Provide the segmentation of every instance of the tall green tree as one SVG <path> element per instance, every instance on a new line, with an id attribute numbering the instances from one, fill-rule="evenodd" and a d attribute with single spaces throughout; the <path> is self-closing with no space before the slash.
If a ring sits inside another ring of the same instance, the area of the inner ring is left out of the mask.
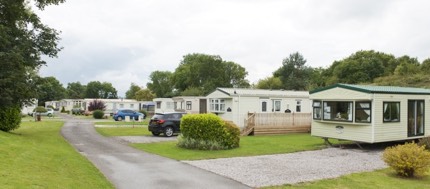
<path id="1" fill-rule="evenodd" d="M 23 104 L 28 103 L 36 96 L 37 89 L 34 74 L 41 66 L 47 63 L 41 59 L 42 54 L 49 57 L 56 57 L 61 48 L 57 46 L 59 39 L 57 31 L 43 24 L 37 15 L 32 11 L 28 1 L 22 0 L 0 0 L 0 89 L 0 108 L 7 112 L 12 112 L 6 119 L 20 119 L 19 111 L 14 111 L 20 108 Z M 35 0 L 36 7 L 43 10 L 44 7 L 51 4 L 58 4 L 64 2 L 64 0 Z M 12 121 L 13 125 L 9 125 L 4 127 L 0 124 L 0 130 L 7 131 L 12 130 L 19 127 L 19 121 Z M 2 116 L 0 123 L 6 122 Z"/>
<path id="2" fill-rule="evenodd" d="M 44 106 L 46 101 L 60 100 L 66 97 L 66 90 L 60 82 L 54 77 L 47 77 L 43 78 L 40 78 L 38 82 L 37 89 L 38 87 L 38 102 L 39 106 Z"/>
<path id="3" fill-rule="evenodd" d="M 92 81 L 87 84 L 87 88 L 85 97 L 88 98 L 95 98 L 112 99 L 116 99 L 118 98 L 117 94 L 117 90 L 115 89 L 111 83 L 105 82 L 101 83 L 100 81 Z"/>
<path id="4" fill-rule="evenodd" d="M 135 99 L 139 101 L 152 101 L 156 96 L 151 90 L 147 89 L 142 89 L 138 91 L 135 94 Z"/>
<path id="5" fill-rule="evenodd" d="M 157 97 L 164 98 L 173 97 L 174 95 L 174 88 L 172 82 L 173 73 L 168 71 L 155 71 L 150 74 L 149 78 L 150 82 L 147 83 L 147 88 L 154 93 Z"/>
<path id="6" fill-rule="evenodd" d="M 281 79 L 279 77 L 275 77 L 271 76 L 273 77 L 267 77 L 258 81 L 255 87 L 259 89 L 283 89 L 283 87 Z"/>
<path id="7" fill-rule="evenodd" d="M 430 58 L 428 58 L 424 60 L 421 65 L 421 69 L 420 70 L 425 74 L 430 74 Z"/>
<path id="8" fill-rule="evenodd" d="M 285 58 L 282 63 L 282 67 L 275 71 L 273 75 L 275 77 L 279 77 L 281 80 L 283 84 L 284 89 L 291 90 L 307 90 L 308 85 L 311 72 L 311 68 L 305 65 L 306 64 L 306 60 L 304 58 L 299 52 L 295 52 L 295 53 L 289 55 L 289 57 Z"/>
<path id="9" fill-rule="evenodd" d="M 419 61 L 415 58 L 412 58 L 406 55 L 396 59 L 397 63 L 398 61 L 398 65 L 396 68 L 394 72 L 397 75 L 401 75 L 401 76 L 417 74 L 419 71 L 420 73 L 420 65 Z"/>
<path id="10" fill-rule="evenodd" d="M 383 76 L 392 74 L 396 68 L 398 64 L 395 60 L 394 56 L 383 53 L 371 50 L 369 51 L 359 51 L 340 61 L 335 61 L 330 68 L 331 72 L 331 80 L 329 84 L 338 83 L 347 83 L 351 84 L 364 83 L 371 83 L 375 78 Z"/>
<path id="11" fill-rule="evenodd" d="M 221 57 L 217 55 L 210 55 L 194 53 L 192 54 L 185 55 L 173 75 L 173 83 L 174 87 L 180 93 L 190 88 L 199 88 L 202 92 L 205 95 L 213 91 L 218 87 L 249 87 L 249 83 L 245 79 L 246 75 L 248 74 L 245 69 L 236 63 L 223 61 Z"/>
<path id="12" fill-rule="evenodd" d="M 71 82 L 73 83 L 68 83 L 66 90 L 67 98 L 72 99 L 81 99 L 85 98 L 86 88 L 86 86 L 81 84 L 80 82 Z"/>
<path id="13" fill-rule="evenodd" d="M 135 94 L 136 96 L 136 93 L 142 89 L 142 88 L 135 84 L 136 83 L 131 83 L 131 85 L 128 91 L 126 91 L 125 95 L 127 96 L 124 98 L 129 99 L 136 99 Z"/>

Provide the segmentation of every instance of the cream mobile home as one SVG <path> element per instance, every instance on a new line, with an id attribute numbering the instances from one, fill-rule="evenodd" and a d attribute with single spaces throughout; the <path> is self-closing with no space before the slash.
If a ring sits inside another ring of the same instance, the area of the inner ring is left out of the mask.
<path id="1" fill-rule="evenodd" d="M 388 86 L 372 86 L 341 84 L 336 84 L 328 87 L 310 91 L 310 99 L 312 100 L 313 118 L 311 129 L 311 134 L 318 137 L 340 139 L 361 142 L 372 143 L 415 139 L 430 135 L 430 116 L 426 116 L 430 111 L 430 89 L 415 88 Z"/>

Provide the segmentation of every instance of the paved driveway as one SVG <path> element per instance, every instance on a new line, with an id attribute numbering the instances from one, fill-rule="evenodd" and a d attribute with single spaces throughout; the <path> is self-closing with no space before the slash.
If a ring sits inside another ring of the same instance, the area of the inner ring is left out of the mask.
<path id="1" fill-rule="evenodd" d="M 249 188 L 249 187 L 231 179 L 192 166 L 181 162 L 137 150 L 112 138 L 103 137 L 96 132 L 93 126 L 93 123 L 87 120 L 76 119 L 67 115 L 61 115 L 65 120 L 65 124 L 61 131 L 66 140 L 76 148 L 80 153 L 86 157 L 114 184 L 116 188 L 123 189 L 160 188 L 209 188 L 214 188 L 218 189 L 225 188 Z"/>

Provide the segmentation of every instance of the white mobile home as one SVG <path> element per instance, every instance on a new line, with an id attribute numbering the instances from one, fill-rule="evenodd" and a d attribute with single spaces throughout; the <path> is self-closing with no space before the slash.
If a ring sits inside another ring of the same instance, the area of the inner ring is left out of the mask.
<path id="1" fill-rule="evenodd" d="M 430 116 L 426 119 L 427 112 L 430 112 L 430 90 L 428 89 L 387 86 L 371 86 L 340 84 L 336 84 L 331 86 L 315 90 L 310 92 L 310 97 L 313 101 L 313 119 L 311 129 L 311 134 L 318 137 L 340 139 L 361 142 L 372 143 L 413 139 L 429 136 L 430 132 Z"/>
<path id="2" fill-rule="evenodd" d="M 293 113 L 297 112 L 306 113 L 311 113 L 311 104 L 309 98 L 309 93 L 306 91 L 295 91 L 273 90 L 254 89 L 232 88 L 218 88 L 207 96 L 206 95 L 208 106 L 208 112 L 214 113 L 216 114 L 225 120 L 232 121 L 238 126 L 242 128 L 244 127 L 244 120 L 248 117 L 248 113 L 281 113 L 288 112 Z"/>
<path id="3" fill-rule="evenodd" d="M 155 113 L 173 112 L 175 111 L 174 108 L 174 102 L 172 98 L 156 98 L 152 100 L 155 102 Z"/>
<path id="4" fill-rule="evenodd" d="M 198 96 L 176 96 L 178 97 L 173 97 L 172 99 L 174 103 L 174 110 L 177 112 L 184 112 L 192 114 L 206 113 L 207 111 L 207 104 L 206 97 Z"/>

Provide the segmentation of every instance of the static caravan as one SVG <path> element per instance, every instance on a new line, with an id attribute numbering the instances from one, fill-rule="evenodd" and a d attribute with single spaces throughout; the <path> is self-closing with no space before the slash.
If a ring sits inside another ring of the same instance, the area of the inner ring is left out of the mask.
<path id="1" fill-rule="evenodd" d="M 298 112 L 303 113 L 311 113 L 311 104 L 308 91 L 295 91 L 273 90 L 254 89 L 234 88 L 218 88 L 207 96 L 206 96 L 208 105 L 207 108 L 208 112 L 216 114 L 225 120 L 231 121 L 241 128 L 245 126 L 244 120 L 248 118 L 248 113 L 283 113 L 287 112 L 292 113 Z"/>
<path id="2" fill-rule="evenodd" d="M 173 112 L 175 111 L 174 108 L 174 100 L 173 102 L 172 98 L 155 98 L 154 97 L 153 102 L 155 102 L 155 113 Z"/>
<path id="3" fill-rule="evenodd" d="M 174 103 L 174 110 L 177 112 L 185 112 L 191 114 L 207 113 L 207 104 L 206 97 L 198 96 L 176 96 L 178 97 L 173 97 L 172 99 Z"/>
<path id="4" fill-rule="evenodd" d="M 430 89 L 387 86 L 372 86 L 341 84 L 336 84 L 323 88 L 314 90 L 310 92 L 310 98 L 312 101 L 313 117 L 311 129 L 311 134 L 318 137 L 338 139 L 369 143 L 406 140 L 421 138 L 425 136 L 430 136 L 430 116 L 426 116 L 430 111 Z"/>
<path id="5" fill-rule="evenodd" d="M 106 107 L 104 112 L 108 114 L 115 113 L 117 110 L 122 109 L 130 109 L 135 111 L 139 111 L 141 109 L 140 104 L 141 103 L 133 99 L 91 99 L 87 98 L 89 99 L 84 99 L 84 110 L 88 110 L 88 105 L 89 107 L 90 103 L 96 100 L 101 101 L 105 104 Z"/>

